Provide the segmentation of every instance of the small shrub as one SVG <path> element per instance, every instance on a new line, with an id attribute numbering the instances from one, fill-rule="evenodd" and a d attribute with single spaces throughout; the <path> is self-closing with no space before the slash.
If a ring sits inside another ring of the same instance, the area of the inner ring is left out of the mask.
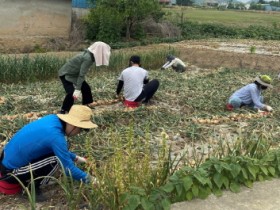
<path id="1" fill-rule="evenodd" d="M 256 51 L 256 47 L 255 46 L 251 46 L 250 48 L 250 52 L 251 54 L 255 54 Z"/>
<path id="2" fill-rule="evenodd" d="M 37 43 L 34 47 L 33 51 L 35 52 L 33 53 L 45 53 L 46 51 L 47 50 L 43 48 L 38 44 Z"/>

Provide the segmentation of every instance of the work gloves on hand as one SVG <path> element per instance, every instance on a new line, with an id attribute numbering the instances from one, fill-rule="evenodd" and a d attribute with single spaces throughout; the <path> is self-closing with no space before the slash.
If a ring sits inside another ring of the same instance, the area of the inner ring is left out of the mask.
<path id="1" fill-rule="evenodd" d="M 82 94 L 80 90 L 75 90 L 73 94 L 74 101 L 75 100 L 77 100 L 81 98 Z"/>
<path id="2" fill-rule="evenodd" d="M 96 177 L 92 176 L 88 174 L 85 181 L 86 184 L 91 184 L 95 186 L 96 188 L 99 184 L 99 182 Z"/>
<path id="3" fill-rule="evenodd" d="M 87 159 L 83 157 L 77 156 L 76 157 L 75 162 L 78 163 L 86 163 L 87 161 Z"/>
<path id="4" fill-rule="evenodd" d="M 92 176 L 93 175 L 88 174 L 85 179 L 84 182 L 84 183 L 89 184 L 91 184 L 95 186 L 96 187 L 98 187 L 99 183 L 99 182 L 96 177 Z M 87 163 L 87 159 L 83 157 L 79 156 L 76 156 L 75 161 L 77 163 Z"/>
<path id="5" fill-rule="evenodd" d="M 271 106 L 266 105 L 265 108 L 266 110 L 270 112 L 274 110 L 273 109 Z"/>
<path id="6" fill-rule="evenodd" d="M 99 182 L 96 177 L 92 176 L 93 175 L 88 174 L 85 179 L 84 182 L 84 183 L 89 184 L 91 184 L 95 186 L 96 188 L 99 184 Z M 75 161 L 77 163 L 86 163 L 88 162 L 86 158 L 80 156 L 76 156 Z"/>

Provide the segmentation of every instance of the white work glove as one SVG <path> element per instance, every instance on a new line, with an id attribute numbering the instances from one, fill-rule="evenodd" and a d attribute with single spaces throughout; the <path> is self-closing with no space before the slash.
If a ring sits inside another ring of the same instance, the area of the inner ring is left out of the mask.
<path id="1" fill-rule="evenodd" d="M 75 90 L 73 94 L 74 101 L 75 100 L 76 100 L 80 98 L 81 96 L 82 95 L 80 90 Z"/>
<path id="2" fill-rule="evenodd" d="M 75 162 L 78 163 L 86 163 L 87 161 L 87 159 L 83 157 L 77 156 L 76 155 Z"/>
<path id="3" fill-rule="evenodd" d="M 99 182 L 96 177 L 92 176 L 88 174 L 85 181 L 86 184 L 91 184 L 95 186 L 96 187 L 98 187 L 99 183 Z"/>
<path id="4" fill-rule="evenodd" d="M 273 108 L 270 106 L 266 105 L 266 107 L 265 107 L 267 111 L 271 112 L 272 110 L 273 112 Z"/>

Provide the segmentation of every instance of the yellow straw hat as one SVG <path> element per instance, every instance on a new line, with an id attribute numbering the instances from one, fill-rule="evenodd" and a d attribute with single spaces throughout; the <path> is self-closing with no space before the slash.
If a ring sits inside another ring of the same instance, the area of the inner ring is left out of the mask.
<path id="1" fill-rule="evenodd" d="M 82 105 L 73 105 L 70 110 L 68 114 L 57 114 L 58 117 L 65 122 L 77 127 L 82 128 L 89 129 L 98 127 L 97 125 L 92 122 L 91 121 L 92 111 L 89 107 Z"/>
<path id="2" fill-rule="evenodd" d="M 271 84 L 272 80 L 271 79 L 268 75 L 259 75 L 261 76 L 257 76 L 255 79 L 255 81 L 256 81 L 262 85 L 267 87 L 272 88 L 273 86 Z"/>

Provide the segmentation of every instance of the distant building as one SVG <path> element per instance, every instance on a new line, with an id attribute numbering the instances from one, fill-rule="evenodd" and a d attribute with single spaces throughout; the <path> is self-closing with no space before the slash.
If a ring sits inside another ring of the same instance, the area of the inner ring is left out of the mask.
<path id="1" fill-rule="evenodd" d="M 244 6 L 246 10 L 249 10 L 250 8 L 250 4 L 246 3 Z"/>
<path id="2" fill-rule="evenodd" d="M 96 1 L 91 1 L 92 3 L 89 2 L 89 0 L 72 0 L 72 10 L 74 15 L 79 18 L 88 14 L 90 8 L 94 8 L 96 5 Z"/>
<path id="3" fill-rule="evenodd" d="M 220 3 L 216 0 L 205 0 L 204 2 L 204 6 L 213 7 L 217 7 L 219 4 Z"/>
<path id="4" fill-rule="evenodd" d="M 171 0 L 159 0 L 159 3 L 164 4 L 170 4 L 171 2 Z"/>
<path id="5" fill-rule="evenodd" d="M 89 0 L 72 0 L 72 7 L 75 8 L 81 8 L 85 9 L 95 7 L 95 5 L 96 1 L 90 1 L 89 3 Z M 91 2 L 93 3 L 90 3 Z"/>
<path id="6" fill-rule="evenodd" d="M 218 4 L 218 8 L 221 10 L 222 9 L 227 9 L 229 4 L 228 2 L 219 2 Z"/>
<path id="7" fill-rule="evenodd" d="M 264 6 L 264 10 L 267 11 L 280 11 L 280 7 L 272 6 L 268 4 L 265 4 Z"/>
<path id="8" fill-rule="evenodd" d="M 2 0 L 0 10 L 0 33 L 0 52 L 4 49 L 9 48 L 11 51 L 18 50 L 20 46 L 28 45 L 32 46 L 39 45 L 49 40 L 58 38 L 63 39 L 68 39 L 71 29 L 71 19 L 72 11 L 71 0 L 58 0 L 54 1 L 44 0 L 31 0 L 25 1 L 21 0 L 5 1 Z"/>
<path id="9" fill-rule="evenodd" d="M 72 7 L 75 8 L 88 8 L 89 6 L 88 1 L 86 0 L 72 0 Z"/>

